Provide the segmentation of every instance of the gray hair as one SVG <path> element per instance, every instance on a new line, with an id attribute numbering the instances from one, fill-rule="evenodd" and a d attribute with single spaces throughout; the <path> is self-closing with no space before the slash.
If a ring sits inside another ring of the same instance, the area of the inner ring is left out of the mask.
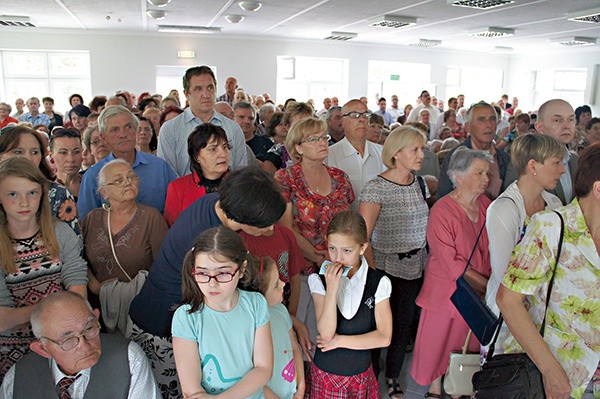
<path id="1" fill-rule="evenodd" d="M 12 107 L 8 103 L 4 102 L 0 102 L 0 106 L 4 105 L 5 106 L 7 107 L 9 115 L 12 111 Z"/>
<path id="2" fill-rule="evenodd" d="M 453 137 L 447 137 L 443 142 L 441 148 L 441 150 L 452 149 L 457 147 L 460 143 L 458 140 Z"/>
<path id="3" fill-rule="evenodd" d="M 254 116 L 255 114 L 255 110 L 253 106 L 248 102 L 243 101 L 237 102 L 236 102 L 233 106 L 234 113 L 237 109 L 250 109 L 252 112 Z"/>
<path id="4" fill-rule="evenodd" d="M 110 96 L 107 101 L 115 100 L 115 99 L 119 101 L 120 105 L 125 106 L 127 105 L 127 101 L 121 96 Z"/>
<path id="5" fill-rule="evenodd" d="M 115 164 L 124 164 L 130 167 L 131 169 L 131 165 L 125 160 L 121 158 L 117 158 L 103 165 L 97 176 L 97 183 L 99 188 L 105 185 L 106 183 L 106 178 L 107 168 Z"/>
<path id="6" fill-rule="evenodd" d="M 467 114 L 465 120 L 465 124 L 470 123 L 472 122 L 473 114 L 475 109 L 483 107 L 487 107 L 489 108 L 497 115 L 496 111 L 492 105 L 484 101 L 480 101 L 480 102 L 474 104 L 468 109 Z"/>
<path id="7" fill-rule="evenodd" d="M 33 333 L 38 339 L 44 336 L 43 329 L 43 315 L 48 308 L 52 309 L 54 307 L 61 309 L 67 308 L 67 303 L 77 302 L 84 303 L 88 309 L 92 312 L 92 308 L 85 298 L 78 294 L 70 291 L 57 291 L 42 299 L 39 303 L 35 305 L 30 318 Z M 46 322 L 50 323 L 54 319 L 47 319 Z"/>
<path id="8" fill-rule="evenodd" d="M 276 109 L 275 105 L 274 105 L 270 103 L 266 103 L 260 107 L 259 112 L 259 116 L 261 119 L 262 120 L 264 116 L 264 114 L 268 111 L 266 110 L 272 109 L 274 112 Z"/>
<path id="9" fill-rule="evenodd" d="M 99 129 L 97 123 L 90 123 L 86 128 L 83 133 L 83 141 L 86 147 L 86 148 L 90 149 L 91 143 L 91 136 L 94 131 L 99 131 Z"/>
<path id="10" fill-rule="evenodd" d="M 331 106 L 328 110 L 326 114 L 326 121 L 329 122 L 333 116 L 333 113 L 337 111 L 340 111 L 341 113 L 342 107 L 338 106 Z"/>
<path id="11" fill-rule="evenodd" d="M 139 120 L 130 110 L 125 107 L 121 105 L 112 105 L 107 107 L 103 110 L 98 118 L 98 124 L 99 132 L 102 134 L 106 132 L 106 125 L 109 120 L 114 117 L 122 114 L 126 114 L 130 116 L 136 132 L 137 132 L 139 125 Z"/>
<path id="12" fill-rule="evenodd" d="M 456 186 L 456 176 L 462 176 L 467 172 L 474 160 L 479 159 L 492 163 L 494 160 L 492 156 L 488 152 L 479 150 L 472 150 L 464 146 L 462 147 L 458 147 L 451 156 L 447 172 L 448 176 L 455 188 Z"/>

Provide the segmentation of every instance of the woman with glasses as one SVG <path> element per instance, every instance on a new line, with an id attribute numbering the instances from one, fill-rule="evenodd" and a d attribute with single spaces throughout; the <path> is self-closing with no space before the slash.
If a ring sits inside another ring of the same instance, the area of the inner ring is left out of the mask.
<path id="1" fill-rule="evenodd" d="M 55 129 L 52 134 L 49 145 L 52 156 L 55 162 L 57 172 L 56 177 L 58 182 L 68 188 L 76 200 L 78 196 L 81 182 L 81 176 L 80 171 L 83 158 L 82 152 L 83 152 L 80 134 L 75 128 L 69 129 Z"/>
<path id="2" fill-rule="evenodd" d="M 145 117 L 141 116 L 137 118 L 140 121 L 138 130 L 136 136 L 136 149 L 143 152 L 148 153 L 155 155 L 158 141 L 156 133 L 153 125 L 149 119 Z"/>
<path id="3" fill-rule="evenodd" d="M 14 157 L 24 157 L 34 164 L 50 182 L 48 193 L 52 215 L 65 222 L 79 235 L 80 233 L 76 204 L 73 196 L 67 188 L 55 181 L 55 177 L 48 164 L 47 160 L 44 156 L 46 146 L 45 146 L 39 133 L 29 127 L 23 126 L 9 127 L 2 128 L 0 135 L 0 161 Z"/>
<path id="4" fill-rule="evenodd" d="M 0 102 L 0 128 L 2 128 L 10 124 L 18 124 L 19 122 L 18 120 L 10 116 L 10 113 L 12 109 L 10 105 L 4 102 Z"/>
<path id="5" fill-rule="evenodd" d="M 327 253 L 327 246 L 325 236 L 329 223 L 337 213 L 348 210 L 355 197 L 349 178 L 342 170 L 323 164 L 328 155 L 328 141 L 331 137 L 326 134 L 327 126 L 324 120 L 309 117 L 294 124 L 286 137 L 285 145 L 291 156 L 300 160 L 289 168 L 277 170 L 274 177 L 280 185 L 287 204 L 286 211 L 282 218 L 282 224 L 295 232 L 298 243 L 306 259 L 306 265 L 301 278 L 301 290 L 297 318 L 308 324 L 312 339 L 316 338 L 316 326 L 315 313 L 307 283 L 307 276 L 318 271 L 317 266 L 323 262 Z"/>
<path id="6" fill-rule="evenodd" d="M 67 289 L 86 297 L 86 275 L 87 265 L 80 255 L 82 248 L 81 242 L 71 228 L 62 222 L 55 220 L 52 216 L 48 199 L 49 182 L 38 168 L 22 157 L 15 157 L 0 162 L 0 252 L 0 357 L 0 380 L 14 363 L 29 351 L 29 344 L 34 338 L 29 321 L 30 316 L 35 304 L 53 292 Z"/>
<path id="7" fill-rule="evenodd" d="M 82 226 L 86 257 L 90 265 L 91 270 L 89 287 L 91 292 L 98 295 L 102 284 L 112 279 L 124 282 L 132 281 L 140 270 L 147 270 L 153 261 L 168 230 L 165 220 L 157 209 L 137 203 L 139 179 L 127 161 L 120 159 L 115 159 L 104 166 L 100 171 L 98 177 L 99 191 L 106 203 L 100 208 L 93 209 L 85 218 Z"/>
<path id="8" fill-rule="evenodd" d="M 85 129 L 83 137 L 83 141 L 86 147 L 91 153 L 96 163 L 100 161 L 109 155 L 110 151 L 99 131 L 98 126 L 95 122 L 94 124 L 91 124 Z"/>

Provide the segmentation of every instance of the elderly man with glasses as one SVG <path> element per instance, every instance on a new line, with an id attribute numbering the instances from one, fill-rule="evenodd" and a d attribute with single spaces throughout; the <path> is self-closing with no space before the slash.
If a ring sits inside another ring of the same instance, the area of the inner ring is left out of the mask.
<path id="1" fill-rule="evenodd" d="M 355 99 L 346 103 L 342 108 L 342 126 L 346 136 L 338 142 L 330 146 L 327 164 L 342 170 L 347 174 L 351 182 L 356 198 L 358 198 L 366 182 L 374 178 L 386 169 L 382 160 L 382 146 L 371 142 L 367 140 L 367 127 L 371 113 L 365 104 L 359 100 Z M 352 206 L 356 210 L 358 208 L 357 200 Z"/>
<path id="2" fill-rule="evenodd" d="M 9 398 L 58 398 L 62 399 L 99 398 L 160 398 L 160 393 L 145 354 L 137 344 L 113 335 L 99 334 L 98 310 L 92 310 L 84 299 L 75 293 L 59 291 L 43 299 L 35 308 L 31 317 L 32 329 L 37 339 L 29 345 L 33 351 L 25 356 L 8 371 L 0 389 L 0 399 Z"/>

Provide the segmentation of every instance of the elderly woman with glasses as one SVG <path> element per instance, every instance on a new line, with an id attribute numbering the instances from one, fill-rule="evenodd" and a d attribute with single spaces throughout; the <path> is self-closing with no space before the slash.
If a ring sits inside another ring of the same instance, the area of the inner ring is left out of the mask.
<path id="1" fill-rule="evenodd" d="M 307 323 L 313 339 L 316 338 L 316 326 L 315 313 L 307 283 L 307 276 L 318 271 L 317 266 L 324 262 L 327 251 L 325 236 L 329 223 L 337 213 L 348 210 L 355 197 L 349 178 L 342 170 L 323 164 L 328 155 L 328 141 L 331 137 L 326 134 L 327 126 L 324 120 L 309 117 L 296 122 L 291 128 L 286 138 L 285 145 L 291 156 L 299 160 L 294 166 L 276 171 L 274 178 L 280 185 L 287 204 L 281 223 L 295 232 L 297 241 L 306 259 L 306 266 L 301 279 L 301 291 L 297 317 L 305 323 L 308 316 L 312 319 Z"/>
<path id="2" fill-rule="evenodd" d="M 82 225 L 86 255 L 93 273 L 90 277 L 89 289 L 97 295 L 102 283 L 114 278 L 124 282 L 131 281 L 139 271 L 148 269 L 159 249 L 168 228 L 164 219 L 157 209 L 137 203 L 139 179 L 129 164 L 125 160 L 116 159 L 103 166 L 98 176 L 99 191 L 106 203 L 103 207 L 92 210 L 85 218 Z"/>
<path id="3" fill-rule="evenodd" d="M 83 158 L 82 153 L 82 143 L 79 131 L 73 128 L 71 129 L 55 129 L 49 143 L 51 153 L 56 165 L 57 172 L 56 176 L 57 182 L 66 186 L 76 199 L 77 199 L 81 182 L 81 176 L 80 171 Z"/>
<path id="4" fill-rule="evenodd" d="M 19 122 L 18 120 L 10 116 L 10 113 L 12 109 L 10 105 L 4 102 L 0 102 L 0 128 L 2 128 L 10 124 L 18 124 Z"/>

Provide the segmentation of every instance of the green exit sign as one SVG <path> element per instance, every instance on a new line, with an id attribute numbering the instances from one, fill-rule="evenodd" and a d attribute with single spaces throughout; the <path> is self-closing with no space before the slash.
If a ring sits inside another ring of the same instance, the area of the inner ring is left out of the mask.
<path id="1" fill-rule="evenodd" d="M 390 80 L 395 81 L 399 81 L 400 79 L 400 75 L 390 75 Z"/>

